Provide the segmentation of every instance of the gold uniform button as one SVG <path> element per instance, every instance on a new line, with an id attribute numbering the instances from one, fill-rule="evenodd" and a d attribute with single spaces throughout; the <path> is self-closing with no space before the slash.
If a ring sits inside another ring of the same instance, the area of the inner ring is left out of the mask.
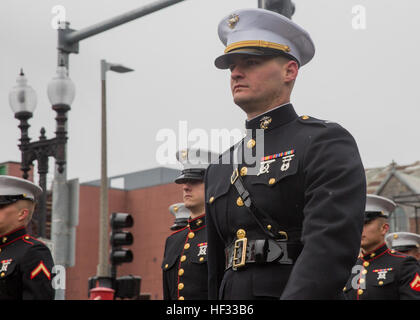
<path id="1" fill-rule="evenodd" d="M 270 178 L 269 181 L 270 186 L 271 185 L 275 183 L 275 178 Z"/>
<path id="2" fill-rule="evenodd" d="M 359 280 L 360 285 L 361 284 L 365 282 L 365 278 L 364 280 L 363 278 Z"/>
<path id="3" fill-rule="evenodd" d="M 190 232 L 188 235 L 188 238 L 192 239 L 192 237 L 193 239 L 195 235 L 194 232 Z"/>
<path id="4" fill-rule="evenodd" d="M 184 269 L 179 269 L 178 274 L 180 276 L 182 276 L 184 273 Z"/>
<path id="5" fill-rule="evenodd" d="M 245 237 L 246 233 L 245 230 L 241 229 L 238 229 L 236 235 L 238 239 L 246 238 Z"/>
<path id="6" fill-rule="evenodd" d="M 252 149 L 254 146 L 255 148 L 256 143 L 254 139 L 250 139 L 247 143 L 247 148 Z"/>
<path id="7" fill-rule="evenodd" d="M 190 244 L 188 243 L 187 242 L 184 246 L 185 251 L 186 250 L 190 248 Z"/>
<path id="8" fill-rule="evenodd" d="M 184 298 L 185 297 L 181 296 L 177 299 L 180 300 L 184 300 Z"/>
<path id="9" fill-rule="evenodd" d="M 364 273 L 364 275 L 368 273 L 368 271 L 367 270 L 363 270 L 362 273 L 363 275 Z"/>
<path id="10" fill-rule="evenodd" d="M 210 205 L 212 202 L 213 204 L 214 199 L 213 195 L 209 200 Z"/>
<path id="11" fill-rule="evenodd" d="M 182 255 L 184 256 L 181 256 L 180 261 L 183 262 L 186 260 L 186 255 Z"/>
<path id="12" fill-rule="evenodd" d="M 267 229 L 270 230 L 272 229 L 272 226 L 271 225 L 267 225 Z"/>
<path id="13" fill-rule="evenodd" d="M 374 253 L 373 252 L 370 256 L 371 258 L 375 257 L 376 254 Z"/>
<path id="14" fill-rule="evenodd" d="M 383 285 L 383 281 L 382 280 L 377 283 L 381 286 Z"/>
<path id="15" fill-rule="evenodd" d="M 202 224 L 202 220 L 200 219 L 199 218 L 196 222 L 197 226 L 200 226 Z"/>
<path id="16" fill-rule="evenodd" d="M 2 277 L 6 276 L 5 275 L 5 273 L 3 271 L 0 275 Z"/>
<path id="17" fill-rule="evenodd" d="M 363 290 L 361 289 L 359 289 L 358 292 L 359 295 L 362 295 L 363 294 Z"/>
<path id="18" fill-rule="evenodd" d="M 238 197 L 236 202 L 237 206 L 239 206 L 240 207 L 244 205 L 243 201 L 241 197 Z"/>
<path id="19" fill-rule="evenodd" d="M 28 240 L 30 237 L 29 236 L 25 236 L 25 240 Z"/>
<path id="20" fill-rule="evenodd" d="M 370 263 L 366 261 L 363 263 L 364 268 L 365 267 L 368 267 Z"/>
<path id="21" fill-rule="evenodd" d="M 204 261 L 204 257 L 200 257 L 199 261 L 201 262 Z"/>
<path id="22" fill-rule="evenodd" d="M 7 237 L 3 237 L 2 241 L 4 244 L 7 240 Z"/>
<path id="23" fill-rule="evenodd" d="M 309 116 L 305 115 L 301 117 L 304 121 L 305 120 L 309 119 Z"/>
<path id="24" fill-rule="evenodd" d="M 398 237 L 398 234 L 394 234 L 393 237 L 395 239 L 399 238 Z"/>
<path id="25" fill-rule="evenodd" d="M 242 167 L 240 171 L 240 175 L 243 176 L 245 176 L 247 173 L 247 167 Z"/>
<path id="26" fill-rule="evenodd" d="M 343 291 L 346 291 L 347 288 L 345 287 L 344 286 Z"/>
<path id="27" fill-rule="evenodd" d="M 183 283 L 179 283 L 178 286 L 178 290 L 182 290 L 184 288 L 184 284 Z"/>
<path id="28" fill-rule="evenodd" d="M 164 268 L 166 269 L 170 266 L 168 264 L 165 264 Z"/>

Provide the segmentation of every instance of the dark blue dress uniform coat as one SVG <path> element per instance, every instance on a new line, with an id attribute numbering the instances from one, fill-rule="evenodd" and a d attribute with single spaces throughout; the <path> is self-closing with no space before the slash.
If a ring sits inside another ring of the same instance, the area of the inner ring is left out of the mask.
<path id="1" fill-rule="evenodd" d="M 27 234 L 25 228 L 21 228 L 9 234 L 0 236 L 0 300 L 50 300 L 54 299 L 54 290 L 52 286 L 52 276 L 53 261 L 49 249 L 41 242 Z"/>
<path id="2" fill-rule="evenodd" d="M 162 263 L 163 277 L 163 296 L 164 300 L 204 300 L 208 298 L 207 281 L 207 244 L 205 228 L 206 228 L 206 217 L 203 215 L 194 219 L 190 219 L 189 223 L 186 227 L 175 232 L 167 238 L 165 246 L 164 258 Z"/>
<path id="3" fill-rule="evenodd" d="M 329 299 L 342 298 L 342 290 L 357 259 L 363 226 L 366 195 L 366 184 L 364 170 L 355 141 L 351 135 L 338 124 L 306 116 L 298 117 L 292 105 L 287 104 L 246 122 L 248 134 L 240 144 L 243 149 L 258 147 L 258 134 L 264 133 L 264 158 L 273 160 L 262 174 L 250 175 L 239 165 L 243 183 L 253 199 L 256 207 L 271 218 L 265 220 L 267 229 L 271 227 L 270 219 L 280 226 L 280 233 L 287 234 L 287 246 L 296 249 L 288 253 L 293 263 L 249 263 L 235 271 L 225 263 L 225 249 L 232 246 L 237 237 L 238 228 L 244 230 L 248 241 L 268 238 L 239 198 L 237 190 L 231 183 L 233 164 L 210 164 L 205 176 L 208 243 L 209 299 L 257 299 L 261 298 L 304 299 Z M 233 147 L 221 157 L 228 155 L 233 159 Z"/>
<path id="4" fill-rule="evenodd" d="M 353 300 L 396 300 L 415 299 L 420 300 L 420 266 L 416 259 L 412 257 L 396 251 L 388 249 L 385 243 L 374 251 L 360 256 L 346 285 L 343 290 L 346 299 Z"/>

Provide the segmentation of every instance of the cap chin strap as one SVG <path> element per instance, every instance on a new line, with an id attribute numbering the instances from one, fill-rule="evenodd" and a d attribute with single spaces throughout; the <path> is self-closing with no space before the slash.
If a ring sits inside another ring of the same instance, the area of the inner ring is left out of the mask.
<path id="1" fill-rule="evenodd" d="M 237 49 L 247 47 L 268 48 L 277 50 L 285 52 L 290 52 L 291 50 L 289 46 L 283 44 L 279 44 L 267 41 L 259 40 L 248 40 L 246 41 L 242 41 L 236 42 L 231 44 L 226 47 L 224 53 L 227 53 Z"/>

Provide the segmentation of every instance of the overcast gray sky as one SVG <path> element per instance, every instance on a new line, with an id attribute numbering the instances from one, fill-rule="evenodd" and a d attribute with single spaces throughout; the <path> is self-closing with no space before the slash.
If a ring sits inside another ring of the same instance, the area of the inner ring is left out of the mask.
<path id="1" fill-rule="evenodd" d="M 188 0 L 80 42 L 80 53 L 70 55 L 70 76 L 76 86 L 76 97 L 69 115 L 68 178 L 80 178 L 81 182 L 100 178 L 100 59 L 123 64 L 136 70 L 127 74 L 107 73 L 108 105 L 108 172 L 110 176 L 161 166 L 155 156 L 164 142 L 156 138 L 166 132 L 173 132 L 179 144 L 180 136 L 179 129 L 186 126 L 192 140 L 201 129 L 209 135 L 214 129 L 243 130 L 245 115 L 232 101 L 229 86 L 229 72 L 215 69 L 213 61 L 224 49 L 217 36 L 217 25 L 222 18 L 236 9 L 257 7 L 257 0 Z M 338 122 L 352 133 L 358 144 L 365 167 L 385 166 L 393 160 L 400 164 L 408 164 L 420 159 L 419 105 L 420 95 L 418 76 L 420 69 L 418 54 L 420 47 L 417 33 L 420 29 L 420 2 L 411 0 L 294 0 L 297 8 L 293 20 L 309 31 L 317 50 L 314 59 L 301 69 L 291 100 L 298 113 Z M 57 15 L 52 12 L 53 6 L 62 5 L 71 28 L 80 29 L 152 2 L 154 0 L 92 0 L 88 1 L 76 0 L 2 0 L 0 4 L 0 132 L 2 139 L 0 162 L 21 160 L 17 145 L 20 133 L 8 102 L 8 95 L 22 66 L 30 84 L 37 92 L 38 104 L 31 122 L 30 135 L 37 140 L 41 126 L 45 126 L 49 139 L 55 135 L 55 112 L 51 111 L 46 92 L 48 83 L 55 74 L 57 54 L 57 31 L 52 28 L 52 22 Z M 351 9 L 360 4 L 366 11 L 366 29 L 355 29 L 352 23 L 356 15 Z"/>

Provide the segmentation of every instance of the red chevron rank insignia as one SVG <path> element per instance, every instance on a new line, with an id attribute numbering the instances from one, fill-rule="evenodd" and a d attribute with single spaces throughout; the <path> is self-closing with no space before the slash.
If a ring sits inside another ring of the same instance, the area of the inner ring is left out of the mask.
<path id="1" fill-rule="evenodd" d="M 50 273 L 44 264 L 42 260 L 39 264 L 31 273 L 30 279 L 32 280 L 34 278 L 42 271 L 49 280 L 51 280 L 51 275 Z"/>
<path id="2" fill-rule="evenodd" d="M 418 273 L 416 273 L 416 275 L 413 280 L 410 284 L 410 287 L 414 290 L 420 292 L 420 277 Z"/>

